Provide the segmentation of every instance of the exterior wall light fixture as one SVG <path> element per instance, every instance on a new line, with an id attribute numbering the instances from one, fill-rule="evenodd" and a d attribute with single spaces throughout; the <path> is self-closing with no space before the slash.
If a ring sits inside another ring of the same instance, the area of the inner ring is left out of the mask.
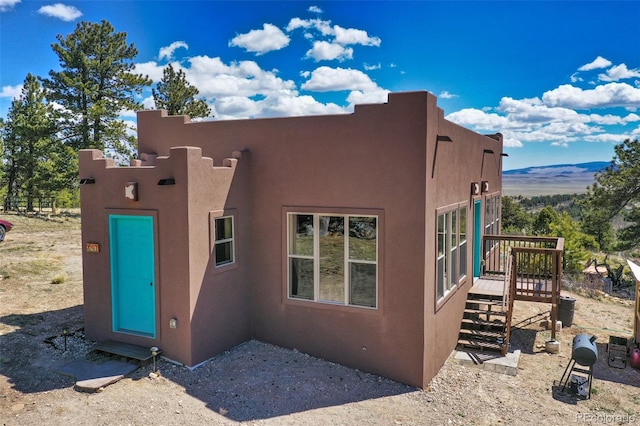
<path id="1" fill-rule="evenodd" d="M 474 195 L 479 195 L 480 193 L 480 184 L 477 182 L 472 182 L 471 185 L 471 194 Z"/>

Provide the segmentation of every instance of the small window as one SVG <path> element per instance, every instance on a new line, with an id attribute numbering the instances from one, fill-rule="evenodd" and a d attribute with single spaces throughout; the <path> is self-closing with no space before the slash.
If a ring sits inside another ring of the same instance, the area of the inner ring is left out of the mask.
<path id="1" fill-rule="evenodd" d="M 233 217 L 231 216 L 215 218 L 215 263 L 216 267 L 234 263 L 234 234 Z"/>

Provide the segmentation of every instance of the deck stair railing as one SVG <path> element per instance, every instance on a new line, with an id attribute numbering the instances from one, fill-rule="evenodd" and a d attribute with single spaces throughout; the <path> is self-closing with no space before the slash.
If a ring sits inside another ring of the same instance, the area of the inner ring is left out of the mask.
<path id="1" fill-rule="evenodd" d="M 501 278 L 505 280 L 505 303 L 509 304 L 508 323 L 510 322 L 514 300 L 521 300 L 550 303 L 552 324 L 556 323 L 559 298 L 561 290 L 562 270 L 562 261 L 564 245 L 564 239 L 556 237 L 543 237 L 496 235 L 484 235 L 483 240 L 483 275 L 488 277 Z M 555 338 L 556 327 L 552 327 L 552 338 Z"/>

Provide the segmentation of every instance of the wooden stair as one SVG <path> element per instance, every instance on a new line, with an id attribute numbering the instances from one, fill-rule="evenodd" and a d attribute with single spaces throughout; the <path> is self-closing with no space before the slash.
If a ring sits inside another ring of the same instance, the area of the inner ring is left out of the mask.
<path id="1" fill-rule="evenodd" d="M 504 308 L 503 295 L 493 292 L 471 291 L 468 294 L 458 339 L 458 348 L 493 352 L 506 353 L 508 348 L 508 335 L 507 331 L 509 319 L 508 306 Z"/>

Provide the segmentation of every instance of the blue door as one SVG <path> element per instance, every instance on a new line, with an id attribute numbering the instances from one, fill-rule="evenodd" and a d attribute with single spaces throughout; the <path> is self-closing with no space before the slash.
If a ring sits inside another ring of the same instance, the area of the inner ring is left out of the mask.
<path id="1" fill-rule="evenodd" d="M 479 277 L 481 274 L 482 249 L 482 202 L 481 200 L 475 200 L 474 205 L 474 217 L 473 250 L 473 273 L 474 277 Z"/>
<path id="2" fill-rule="evenodd" d="M 155 337 L 156 333 L 155 271 L 155 262 L 153 217 L 149 216 L 109 215 L 110 246 L 112 307 L 112 321 L 113 331 Z"/>

